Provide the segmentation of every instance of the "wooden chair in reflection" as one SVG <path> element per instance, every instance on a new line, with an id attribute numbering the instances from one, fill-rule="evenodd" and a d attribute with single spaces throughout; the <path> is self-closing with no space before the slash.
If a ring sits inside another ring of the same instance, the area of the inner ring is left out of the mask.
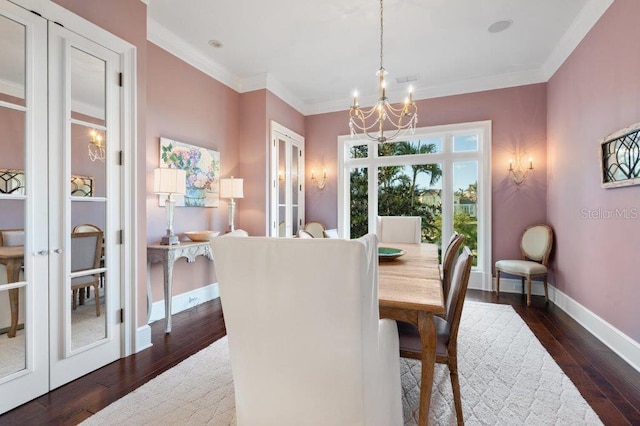
<path id="1" fill-rule="evenodd" d="M 71 272 L 78 272 L 96 269 L 100 268 L 100 263 L 102 254 L 103 236 L 102 231 L 96 232 L 84 232 L 72 233 L 71 238 Z M 99 288 L 100 282 L 100 273 L 91 274 L 78 276 L 71 279 L 72 299 L 72 305 L 73 309 L 77 308 L 78 291 L 90 286 L 94 286 L 94 292 L 96 311 L 96 316 L 100 316 Z M 80 304 L 84 303 L 82 291 L 80 294 Z"/>
<path id="2" fill-rule="evenodd" d="M 91 224 L 81 224 L 75 226 L 72 231 L 74 233 L 97 232 L 103 232 L 102 229 L 95 225 Z M 80 289 L 79 293 L 80 295 L 80 304 L 83 305 L 85 298 L 85 291 L 86 293 L 86 299 L 90 298 L 90 287 L 86 287 L 86 289 Z M 100 267 L 104 267 L 104 240 L 101 254 L 101 258 Z M 104 273 L 100 273 L 100 285 L 103 286 L 104 284 Z"/>

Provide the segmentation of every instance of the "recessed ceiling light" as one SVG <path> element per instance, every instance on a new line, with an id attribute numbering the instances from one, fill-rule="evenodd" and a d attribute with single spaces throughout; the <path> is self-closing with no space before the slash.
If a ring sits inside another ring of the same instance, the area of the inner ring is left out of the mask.
<path id="1" fill-rule="evenodd" d="M 208 43 L 209 45 L 215 48 L 219 48 L 223 47 L 223 43 L 221 41 L 212 39 L 213 40 L 209 40 Z"/>
<path id="2" fill-rule="evenodd" d="M 498 33 L 504 31 L 510 27 L 513 23 L 513 21 L 509 19 L 505 20 L 496 21 L 488 27 L 488 31 L 491 33 Z"/>

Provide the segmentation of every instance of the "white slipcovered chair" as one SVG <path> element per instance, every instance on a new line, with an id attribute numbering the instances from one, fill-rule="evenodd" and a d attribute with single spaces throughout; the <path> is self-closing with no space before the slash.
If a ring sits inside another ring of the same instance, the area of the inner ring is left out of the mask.
<path id="1" fill-rule="evenodd" d="M 377 219 L 376 233 L 380 243 L 412 243 L 419 244 L 421 241 L 421 217 L 417 216 L 378 216 Z"/>
<path id="2" fill-rule="evenodd" d="M 549 226 L 542 224 L 529 226 L 525 231 L 522 236 L 520 245 L 522 258 L 521 260 L 500 260 L 495 263 L 496 275 L 496 290 L 498 297 L 500 292 L 500 274 L 505 273 L 521 277 L 523 288 L 524 290 L 525 278 L 527 281 L 526 293 L 527 295 L 527 305 L 531 305 L 531 280 L 534 278 L 542 278 L 543 282 L 545 297 L 545 301 L 548 302 L 547 274 L 547 267 L 546 267 L 553 243 L 553 231 Z"/>
<path id="3" fill-rule="evenodd" d="M 377 284 L 378 269 L 376 237 L 369 235 L 357 240 L 327 239 L 291 239 L 256 237 L 242 238 L 218 238 L 211 241 L 229 343 L 238 425 L 371 425 L 390 426 L 403 424 L 401 397 L 398 336 L 395 321 L 379 318 Z M 318 270 L 317 264 L 332 265 Z"/>

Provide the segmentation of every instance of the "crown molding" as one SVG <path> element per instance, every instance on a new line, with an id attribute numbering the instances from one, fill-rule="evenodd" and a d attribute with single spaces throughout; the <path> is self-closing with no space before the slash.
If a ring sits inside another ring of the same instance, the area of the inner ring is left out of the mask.
<path id="1" fill-rule="evenodd" d="M 614 0 L 589 0 L 579 13 L 577 17 L 556 46 L 542 66 L 543 71 L 547 81 L 551 78 L 575 49 L 595 24 L 612 4 Z"/>
<path id="2" fill-rule="evenodd" d="M 149 0 L 139 0 L 142 2 L 146 5 L 148 6 L 149 4 Z"/>
<path id="3" fill-rule="evenodd" d="M 153 19 L 149 17 L 147 19 L 147 39 L 158 46 L 201 71 L 233 89 L 240 92 L 240 79 L 224 67 L 194 48 L 188 43 Z"/>
<path id="4" fill-rule="evenodd" d="M 499 75 L 482 77 L 425 87 L 419 87 L 414 92 L 414 100 L 419 100 L 477 92 L 533 84 L 547 82 L 545 76 L 541 69 L 536 69 Z M 346 97 L 338 100 L 308 105 L 305 112 L 309 115 L 318 114 L 348 110 L 353 101 L 353 97 Z M 365 106 L 374 105 L 378 100 L 378 95 L 371 94 L 359 97 L 359 104 Z M 388 97 L 402 102 L 406 96 L 406 91 L 402 92 L 399 88 L 387 92 Z"/>
<path id="5" fill-rule="evenodd" d="M 615 0 L 589 0 L 541 67 L 535 69 L 503 74 L 495 76 L 486 76 L 425 87 L 418 87 L 414 93 L 414 99 L 418 100 L 491 90 L 547 82 L 560 67 L 613 2 Z M 147 29 L 148 40 L 236 91 L 242 93 L 263 89 L 267 89 L 305 116 L 347 110 L 353 101 L 349 95 L 343 98 L 324 102 L 305 103 L 271 75 L 266 73 L 241 78 L 191 46 L 185 41 L 153 19 L 148 18 Z M 377 94 L 362 95 L 359 100 L 361 105 L 373 105 L 378 99 Z M 392 90 L 387 90 L 389 97 L 402 101 L 406 94 L 400 90 L 404 85 Z M 140 0 L 148 4 L 149 0 Z"/>

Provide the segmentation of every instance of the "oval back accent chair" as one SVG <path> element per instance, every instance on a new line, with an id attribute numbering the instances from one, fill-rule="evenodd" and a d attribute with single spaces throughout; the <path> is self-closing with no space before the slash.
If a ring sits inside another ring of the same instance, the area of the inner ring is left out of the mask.
<path id="1" fill-rule="evenodd" d="M 542 278 L 543 282 L 545 297 L 545 302 L 548 302 L 547 269 L 547 262 L 552 249 L 553 239 L 553 230 L 547 225 L 539 224 L 530 226 L 523 233 L 520 246 L 522 256 L 522 260 L 503 260 L 497 261 L 495 265 L 496 273 L 496 292 L 499 297 L 500 290 L 500 274 L 505 273 L 513 275 L 520 276 L 524 290 L 525 278 L 527 281 L 526 293 L 527 295 L 527 305 L 530 306 L 531 302 L 531 282 L 533 278 Z"/>

